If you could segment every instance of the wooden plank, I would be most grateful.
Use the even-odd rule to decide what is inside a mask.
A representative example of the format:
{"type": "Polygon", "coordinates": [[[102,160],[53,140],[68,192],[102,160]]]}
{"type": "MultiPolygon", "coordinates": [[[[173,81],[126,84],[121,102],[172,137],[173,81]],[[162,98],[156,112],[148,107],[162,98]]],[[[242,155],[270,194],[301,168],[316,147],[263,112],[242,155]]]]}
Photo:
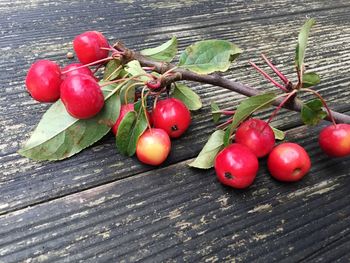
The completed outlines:
{"type": "Polygon", "coordinates": [[[311,262],[309,261],[318,262],[347,262],[349,259],[349,252],[348,252],[350,245],[350,235],[348,234],[339,238],[330,244],[328,244],[324,246],[309,257],[305,258],[302,262],[311,262]]]}
{"type": "MultiPolygon", "coordinates": [[[[68,160],[61,162],[33,162],[19,156],[16,152],[22,143],[29,135],[48,105],[35,103],[24,91],[23,79],[31,62],[39,58],[57,59],[61,64],[69,63],[64,55],[70,48],[70,42],[73,36],[89,27],[101,30],[112,38],[121,37],[131,48],[145,48],[162,42],[171,34],[176,34],[180,37],[181,49],[193,42],[205,38],[220,38],[232,40],[247,51],[226,77],[259,86],[263,90],[272,90],[271,85],[266,85],[259,75],[247,67],[248,58],[256,59],[260,52],[268,52],[275,62],[290,76],[294,49],[296,36],[304,17],[304,10],[311,8],[310,15],[317,16],[320,23],[312,30],[310,53],[307,59],[311,69],[320,72],[323,81],[317,88],[330,102],[331,106],[335,106],[341,110],[348,110],[350,97],[348,72],[350,67],[349,46],[344,44],[349,40],[349,9],[347,1],[331,2],[304,2],[299,5],[283,2],[273,3],[277,9],[269,8],[262,2],[253,3],[248,10],[245,5],[224,2],[213,5],[212,1],[185,6],[181,2],[173,4],[172,11],[166,14],[163,8],[154,9],[151,4],[125,3],[84,3],[72,0],[71,4],[47,2],[41,6],[34,3],[22,5],[20,1],[15,4],[3,1],[0,7],[5,15],[0,18],[4,34],[0,36],[1,49],[5,51],[0,53],[0,85],[5,88],[0,90],[1,127],[0,140],[0,167],[1,171],[0,184],[0,213],[4,213],[87,189],[146,171],[152,168],[141,165],[134,159],[127,159],[115,154],[113,137],[109,136],[93,147],[68,160]],[[134,12],[130,11],[134,8],[144,9],[146,14],[142,19],[134,12]],[[161,26],[153,21],[155,16],[165,23],[161,26]],[[223,14],[237,13],[234,17],[228,15],[223,20],[223,14]],[[177,26],[170,27],[170,23],[175,21],[177,26]],[[88,15],[90,10],[94,10],[94,14],[88,15]],[[293,14],[293,19],[285,13],[293,14]],[[115,12],[124,8],[123,12],[115,12]]],[[[209,107],[210,100],[218,101],[222,107],[237,106],[242,96],[208,85],[193,85],[194,89],[202,96],[205,108],[194,115],[194,123],[184,138],[174,141],[173,153],[166,165],[175,163],[195,156],[214,127],[210,120],[209,107]]],[[[284,111],[276,122],[277,126],[288,128],[300,124],[299,118],[284,111]]],[[[264,112],[261,116],[266,117],[268,113],[264,112]]]]}
{"type": "Polygon", "coordinates": [[[342,246],[337,249],[331,247],[343,240],[348,242],[350,231],[349,220],[350,214],[349,191],[349,158],[331,159],[324,155],[319,148],[315,139],[318,129],[312,129],[310,134],[305,133],[306,129],[303,125],[288,132],[288,140],[298,141],[310,154],[313,166],[309,174],[301,181],[294,184],[286,184],[275,181],[267,173],[265,160],[261,160],[261,167],[256,181],[248,191],[239,191],[226,188],[218,183],[213,170],[202,171],[186,167],[186,161],[81,192],[31,207],[26,208],[0,216],[0,262],[7,262],[27,260],[31,262],[90,262],[103,261],[134,262],[140,260],[147,262],[181,261],[192,262],[205,261],[268,262],[299,261],[309,256],[315,258],[324,254],[329,258],[350,256],[349,251],[342,246]],[[328,252],[321,248],[330,248],[328,252]]]}

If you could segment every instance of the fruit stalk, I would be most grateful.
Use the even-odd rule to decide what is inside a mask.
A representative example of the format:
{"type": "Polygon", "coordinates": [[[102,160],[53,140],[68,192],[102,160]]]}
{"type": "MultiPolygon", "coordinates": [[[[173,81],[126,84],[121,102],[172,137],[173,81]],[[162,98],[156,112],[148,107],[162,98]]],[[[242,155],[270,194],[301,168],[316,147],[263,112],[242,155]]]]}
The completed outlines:
{"type": "MultiPolygon", "coordinates": [[[[259,90],[239,82],[232,81],[225,78],[217,74],[205,75],[200,75],[185,69],[179,68],[174,69],[176,66],[170,63],[158,62],[144,56],[138,53],[128,49],[123,45],[119,41],[114,47],[120,51],[125,52],[126,56],[124,58],[127,62],[133,60],[138,60],[143,67],[152,67],[157,72],[161,74],[171,70],[173,74],[163,78],[164,83],[162,84],[165,86],[170,83],[178,81],[183,80],[193,81],[202,83],[211,84],[215,86],[219,86],[226,89],[239,93],[246,96],[254,96],[262,93],[259,90]]],[[[294,98],[284,105],[282,107],[293,111],[300,112],[302,107],[302,102],[296,98],[294,98]]],[[[337,123],[346,123],[350,124],[350,116],[334,111],[330,111],[337,123]]],[[[273,105],[277,106],[280,105],[284,98],[279,98],[274,101],[273,105]]],[[[325,119],[332,122],[332,117],[328,115],[325,119]]]]}

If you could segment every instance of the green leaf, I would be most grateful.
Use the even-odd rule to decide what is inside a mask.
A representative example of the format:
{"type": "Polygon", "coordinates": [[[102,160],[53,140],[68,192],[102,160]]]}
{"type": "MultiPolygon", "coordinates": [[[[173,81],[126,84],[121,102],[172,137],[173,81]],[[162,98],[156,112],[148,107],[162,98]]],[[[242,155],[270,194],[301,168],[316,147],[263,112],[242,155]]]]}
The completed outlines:
{"type": "Polygon", "coordinates": [[[186,48],[180,57],[178,66],[182,67],[199,74],[209,74],[218,71],[224,72],[228,70],[232,61],[242,53],[242,51],[239,47],[228,41],[224,40],[204,40],[196,43],[186,48]]]}
{"type": "Polygon", "coordinates": [[[278,129],[273,127],[270,125],[270,126],[272,129],[274,133],[275,139],[278,140],[284,140],[285,138],[285,132],[282,131],[278,129]]]}
{"type": "Polygon", "coordinates": [[[110,61],[109,61],[106,66],[104,71],[103,80],[110,81],[115,79],[118,78],[119,74],[121,73],[122,69],[120,60],[114,59],[110,61]]]}
{"type": "Polygon", "coordinates": [[[306,88],[317,85],[319,82],[320,84],[320,78],[318,74],[311,72],[309,73],[304,73],[303,76],[302,80],[303,84],[303,87],[306,88]]]}
{"type": "Polygon", "coordinates": [[[213,120],[214,123],[218,123],[219,120],[221,116],[221,115],[222,114],[217,112],[221,110],[220,109],[216,103],[215,102],[211,102],[211,108],[213,120]]]}
{"type": "Polygon", "coordinates": [[[121,154],[131,156],[135,154],[137,141],[141,135],[147,128],[147,122],[145,114],[141,106],[141,102],[139,100],[134,106],[135,111],[133,111],[133,117],[131,116],[127,117],[130,119],[125,120],[125,124],[123,126],[124,118],[123,118],[118,129],[118,133],[116,137],[116,141],[117,147],[121,154]],[[121,129],[121,134],[120,132],[121,129]]]}
{"type": "Polygon", "coordinates": [[[228,126],[228,127],[225,131],[224,137],[223,139],[224,145],[225,147],[229,145],[231,141],[231,136],[233,132],[236,127],[233,127],[232,130],[230,126],[228,126]]]}
{"type": "Polygon", "coordinates": [[[296,65],[299,70],[301,69],[304,62],[305,54],[305,50],[306,50],[309,33],[312,26],[316,23],[315,19],[311,18],[312,19],[308,19],[302,27],[298,36],[298,43],[296,49],[296,54],[295,61],[296,65]]]}
{"type": "Polygon", "coordinates": [[[141,106],[141,100],[134,104],[136,105],[134,106],[136,113],[137,111],[137,116],[135,124],[133,129],[130,135],[130,140],[128,148],[128,156],[131,156],[135,154],[136,150],[136,145],[139,138],[146,129],[147,129],[148,125],[146,117],[142,107],[141,106]]]}
{"type": "Polygon", "coordinates": [[[141,81],[146,82],[151,79],[150,77],[145,74],[147,74],[145,70],[143,70],[138,60],[133,60],[126,64],[124,70],[129,73],[130,76],[134,76],[141,80],[141,81]]]}
{"type": "Polygon", "coordinates": [[[136,118],[137,115],[135,111],[131,111],[131,112],[126,113],[124,117],[120,123],[118,128],[118,132],[116,138],[116,143],[117,147],[121,154],[126,155],[127,155],[128,151],[128,147],[130,138],[130,134],[133,128],[136,118]]]}
{"type": "Polygon", "coordinates": [[[314,99],[310,101],[309,101],[304,104],[303,105],[301,111],[301,117],[303,122],[308,125],[316,125],[323,119],[327,116],[327,114],[322,108],[323,105],[320,99],[314,99]]]}
{"type": "Polygon", "coordinates": [[[153,48],[146,49],[139,52],[144,56],[149,57],[157,61],[170,62],[172,61],[175,56],[177,52],[177,48],[178,42],[176,37],[174,36],[168,41],[157,47],[153,48]]]}
{"type": "Polygon", "coordinates": [[[242,101],[238,107],[234,115],[233,114],[233,118],[232,122],[226,131],[226,133],[224,137],[224,142],[225,146],[229,145],[230,141],[230,138],[233,132],[238,126],[238,125],[253,113],[259,110],[271,105],[272,102],[276,99],[276,95],[271,92],[267,92],[269,93],[266,93],[250,97],[242,101]]]}
{"type": "Polygon", "coordinates": [[[212,134],[203,148],[197,157],[194,161],[188,164],[189,166],[202,169],[208,169],[214,166],[215,157],[223,147],[224,145],[223,143],[224,131],[220,130],[217,130],[212,134]]]}
{"type": "Polygon", "coordinates": [[[173,91],[172,96],[180,100],[186,105],[188,109],[192,111],[200,109],[202,107],[202,103],[200,98],[198,94],[197,94],[191,89],[187,86],[183,84],[177,82],[173,91]]]}
{"type": "Polygon", "coordinates": [[[77,153],[101,139],[110,129],[110,125],[114,123],[119,115],[120,103],[119,97],[115,94],[111,96],[117,86],[114,84],[103,88],[105,99],[105,105],[99,114],[92,118],[84,120],[75,119],[68,114],[61,100],[59,100],[51,106],[43,116],[30,138],[17,153],[34,160],[59,160],[67,158],[77,153]]]}

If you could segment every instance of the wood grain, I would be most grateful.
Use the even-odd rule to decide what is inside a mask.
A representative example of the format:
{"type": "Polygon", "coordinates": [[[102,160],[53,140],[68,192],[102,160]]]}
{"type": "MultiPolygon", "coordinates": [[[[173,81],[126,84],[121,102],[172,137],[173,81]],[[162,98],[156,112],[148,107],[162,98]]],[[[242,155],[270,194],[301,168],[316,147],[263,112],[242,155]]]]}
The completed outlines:
{"type": "MultiPolygon", "coordinates": [[[[0,254],[4,262],[11,262],[15,255],[17,261],[23,260],[30,256],[32,261],[60,261],[83,262],[110,261],[127,262],[140,260],[148,262],[161,262],[167,259],[193,261],[232,260],[248,262],[254,261],[263,262],[273,260],[279,262],[291,256],[295,262],[308,256],[316,258],[314,253],[340,240],[348,243],[350,231],[349,224],[350,208],[348,200],[348,158],[335,160],[327,158],[313,143],[314,139],[305,133],[305,127],[299,127],[289,131],[288,140],[297,138],[310,154],[313,164],[313,168],[303,181],[293,184],[282,184],[270,178],[265,167],[265,160],[261,161],[261,167],[258,178],[252,187],[246,191],[237,191],[226,188],[218,184],[213,170],[202,171],[187,168],[185,161],[159,169],[34,206],[6,214],[0,217],[0,254]]],[[[315,135],[316,130],[310,135],[315,135]]]]}
{"type": "MultiPolygon", "coordinates": [[[[190,83],[191,87],[202,96],[204,108],[193,114],[193,124],[183,138],[174,141],[171,156],[162,167],[156,168],[142,165],[134,158],[124,158],[116,153],[113,136],[109,135],[100,142],[70,159],[58,162],[33,162],[15,153],[30,134],[49,105],[34,102],[25,91],[24,79],[31,62],[41,58],[57,60],[62,66],[72,61],[65,58],[66,53],[72,50],[71,43],[74,36],[86,30],[98,30],[103,32],[111,42],[120,39],[130,48],[138,50],[159,45],[175,34],[178,38],[180,51],[195,41],[217,38],[230,40],[244,49],[244,53],[225,76],[264,90],[275,90],[248,66],[249,58],[262,67],[259,55],[263,52],[294,81],[293,60],[297,33],[306,17],[316,17],[317,23],[311,33],[306,59],[308,70],[320,73],[322,80],[316,88],[336,111],[350,112],[350,88],[350,6],[349,1],[179,1],[88,1],[8,0],[0,2],[0,203],[0,262],[109,261],[144,261],[149,262],[180,261],[233,261],[241,262],[294,261],[345,261],[349,256],[347,249],[349,242],[349,158],[334,160],[328,159],[320,151],[315,140],[320,127],[306,129],[296,114],[284,110],[274,122],[277,127],[290,130],[289,140],[302,143],[310,152],[314,164],[309,176],[302,182],[291,185],[280,184],[267,177],[263,160],[256,184],[246,192],[233,191],[218,184],[212,171],[199,171],[187,168],[186,163],[197,155],[214,127],[210,119],[210,101],[214,100],[223,108],[234,108],[242,100],[242,96],[213,86],[190,83]]],[[[258,115],[265,119],[272,111],[265,110],[258,115]]],[[[305,94],[304,99],[312,98],[305,94]]]]}

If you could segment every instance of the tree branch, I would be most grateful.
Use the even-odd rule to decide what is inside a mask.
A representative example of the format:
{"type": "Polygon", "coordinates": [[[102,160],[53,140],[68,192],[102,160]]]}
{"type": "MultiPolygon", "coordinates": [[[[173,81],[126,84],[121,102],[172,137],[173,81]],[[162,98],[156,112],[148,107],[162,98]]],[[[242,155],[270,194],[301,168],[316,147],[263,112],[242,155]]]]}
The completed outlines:
{"type": "MultiPolygon", "coordinates": [[[[173,82],[183,80],[193,81],[202,83],[211,84],[215,86],[219,86],[226,89],[239,93],[246,96],[254,96],[262,93],[261,92],[251,87],[238,82],[232,81],[218,75],[219,74],[204,75],[198,74],[188,70],[180,68],[177,68],[172,71],[173,74],[165,79],[166,83],[162,83],[165,85],[173,82]]],[[[125,59],[127,62],[133,60],[138,60],[142,66],[149,67],[153,67],[155,71],[161,74],[175,67],[175,65],[169,63],[159,62],[155,61],[140,54],[132,51],[126,48],[119,41],[114,47],[119,50],[125,52],[125,59]]],[[[284,107],[285,108],[293,111],[300,112],[302,107],[302,102],[296,98],[285,104],[284,107]]],[[[333,111],[331,111],[334,118],[337,123],[346,123],[350,124],[350,116],[348,115],[333,111]]],[[[274,101],[273,105],[278,106],[282,102],[283,98],[279,98],[274,101]]],[[[325,120],[331,121],[331,117],[328,115],[325,120]]]]}

